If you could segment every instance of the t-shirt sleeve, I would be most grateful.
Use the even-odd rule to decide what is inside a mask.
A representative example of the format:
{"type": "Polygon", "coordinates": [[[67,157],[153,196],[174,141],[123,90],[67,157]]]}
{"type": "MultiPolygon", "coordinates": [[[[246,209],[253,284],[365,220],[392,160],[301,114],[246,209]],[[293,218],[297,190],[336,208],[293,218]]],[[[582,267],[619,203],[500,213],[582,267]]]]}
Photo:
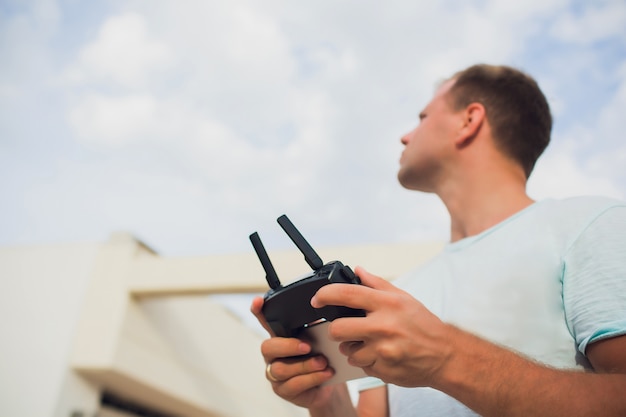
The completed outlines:
{"type": "Polygon", "coordinates": [[[575,339],[579,351],[584,354],[588,345],[599,340],[626,334],[626,206],[614,206],[599,213],[580,233],[567,250],[564,261],[563,282],[563,298],[566,318],[569,329],[575,339]]]}

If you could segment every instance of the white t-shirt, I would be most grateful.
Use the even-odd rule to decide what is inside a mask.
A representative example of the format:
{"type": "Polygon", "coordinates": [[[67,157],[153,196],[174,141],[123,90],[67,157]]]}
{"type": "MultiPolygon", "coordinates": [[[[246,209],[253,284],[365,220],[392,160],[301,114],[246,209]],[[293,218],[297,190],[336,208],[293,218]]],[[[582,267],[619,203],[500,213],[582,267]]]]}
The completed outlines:
{"type": "MultiPolygon", "coordinates": [[[[394,284],[410,293],[444,321],[552,366],[569,369],[591,367],[584,355],[588,343],[626,333],[626,203],[599,197],[579,197],[563,200],[546,200],[532,205],[497,225],[477,235],[447,245],[439,255],[422,267],[398,279],[394,284]]],[[[403,388],[388,384],[391,417],[477,416],[471,410],[445,394],[429,388],[403,388]]]]}

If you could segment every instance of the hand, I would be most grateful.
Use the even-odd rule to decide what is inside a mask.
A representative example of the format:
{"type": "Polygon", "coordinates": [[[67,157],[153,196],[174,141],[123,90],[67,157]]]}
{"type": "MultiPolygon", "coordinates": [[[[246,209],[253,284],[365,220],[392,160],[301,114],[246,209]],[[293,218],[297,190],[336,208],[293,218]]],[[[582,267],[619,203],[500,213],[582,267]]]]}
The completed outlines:
{"type": "Polygon", "coordinates": [[[252,300],[251,311],[272,337],[264,341],[260,347],[266,363],[271,365],[271,373],[277,381],[270,381],[274,392],[282,398],[296,405],[311,409],[321,409],[327,406],[338,386],[319,386],[324,382],[330,379],[334,373],[333,369],[329,367],[326,359],[322,356],[302,356],[309,354],[312,346],[296,338],[284,338],[275,336],[266,322],[261,312],[263,300],[260,296],[252,300]]]}
{"type": "Polygon", "coordinates": [[[329,326],[329,334],[332,339],[341,342],[340,349],[348,358],[350,364],[363,368],[367,374],[378,377],[387,382],[403,386],[430,386],[437,375],[447,363],[452,353],[452,346],[449,340],[451,327],[440,320],[409,294],[399,289],[388,282],[358,267],[354,270],[364,285],[336,284],[323,286],[310,301],[314,308],[319,308],[328,305],[338,305],[367,310],[367,317],[335,319],[329,326]]]}

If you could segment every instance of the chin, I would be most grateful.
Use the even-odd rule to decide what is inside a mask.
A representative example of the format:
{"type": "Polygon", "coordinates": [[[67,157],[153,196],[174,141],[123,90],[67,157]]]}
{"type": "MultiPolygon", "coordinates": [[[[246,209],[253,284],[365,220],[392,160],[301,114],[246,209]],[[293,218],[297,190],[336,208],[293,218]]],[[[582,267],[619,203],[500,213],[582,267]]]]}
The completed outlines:
{"type": "Polygon", "coordinates": [[[402,171],[398,172],[397,177],[398,181],[402,187],[410,190],[414,190],[414,184],[409,179],[406,174],[404,176],[402,171]]]}
{"type": "Polygon", "coordinates": [[[412,176],[410,177],[399,172],[397,177],[399,182],[402,187],[408,190],[424,192],[434,192],[434,190],[425,183],[416,178],[412,176]]]}

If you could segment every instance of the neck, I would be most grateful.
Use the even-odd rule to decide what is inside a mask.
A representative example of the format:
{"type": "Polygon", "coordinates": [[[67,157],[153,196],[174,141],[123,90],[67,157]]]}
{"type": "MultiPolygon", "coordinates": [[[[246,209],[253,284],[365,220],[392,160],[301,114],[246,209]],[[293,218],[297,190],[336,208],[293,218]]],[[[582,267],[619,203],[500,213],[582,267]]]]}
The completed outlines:
{"type": "Polygon", "coordinates": [[[486,172],[478,179],[466,173],[457,181],[450,181],[440,187],[436,192],[445,204],[449,212],[451,220],[451,242],[478,234],[499,223],[527,207],[534,202],[526,193],[526,180],[524,174],[516,170],[495,170],[490,172],[486,172]]]}

